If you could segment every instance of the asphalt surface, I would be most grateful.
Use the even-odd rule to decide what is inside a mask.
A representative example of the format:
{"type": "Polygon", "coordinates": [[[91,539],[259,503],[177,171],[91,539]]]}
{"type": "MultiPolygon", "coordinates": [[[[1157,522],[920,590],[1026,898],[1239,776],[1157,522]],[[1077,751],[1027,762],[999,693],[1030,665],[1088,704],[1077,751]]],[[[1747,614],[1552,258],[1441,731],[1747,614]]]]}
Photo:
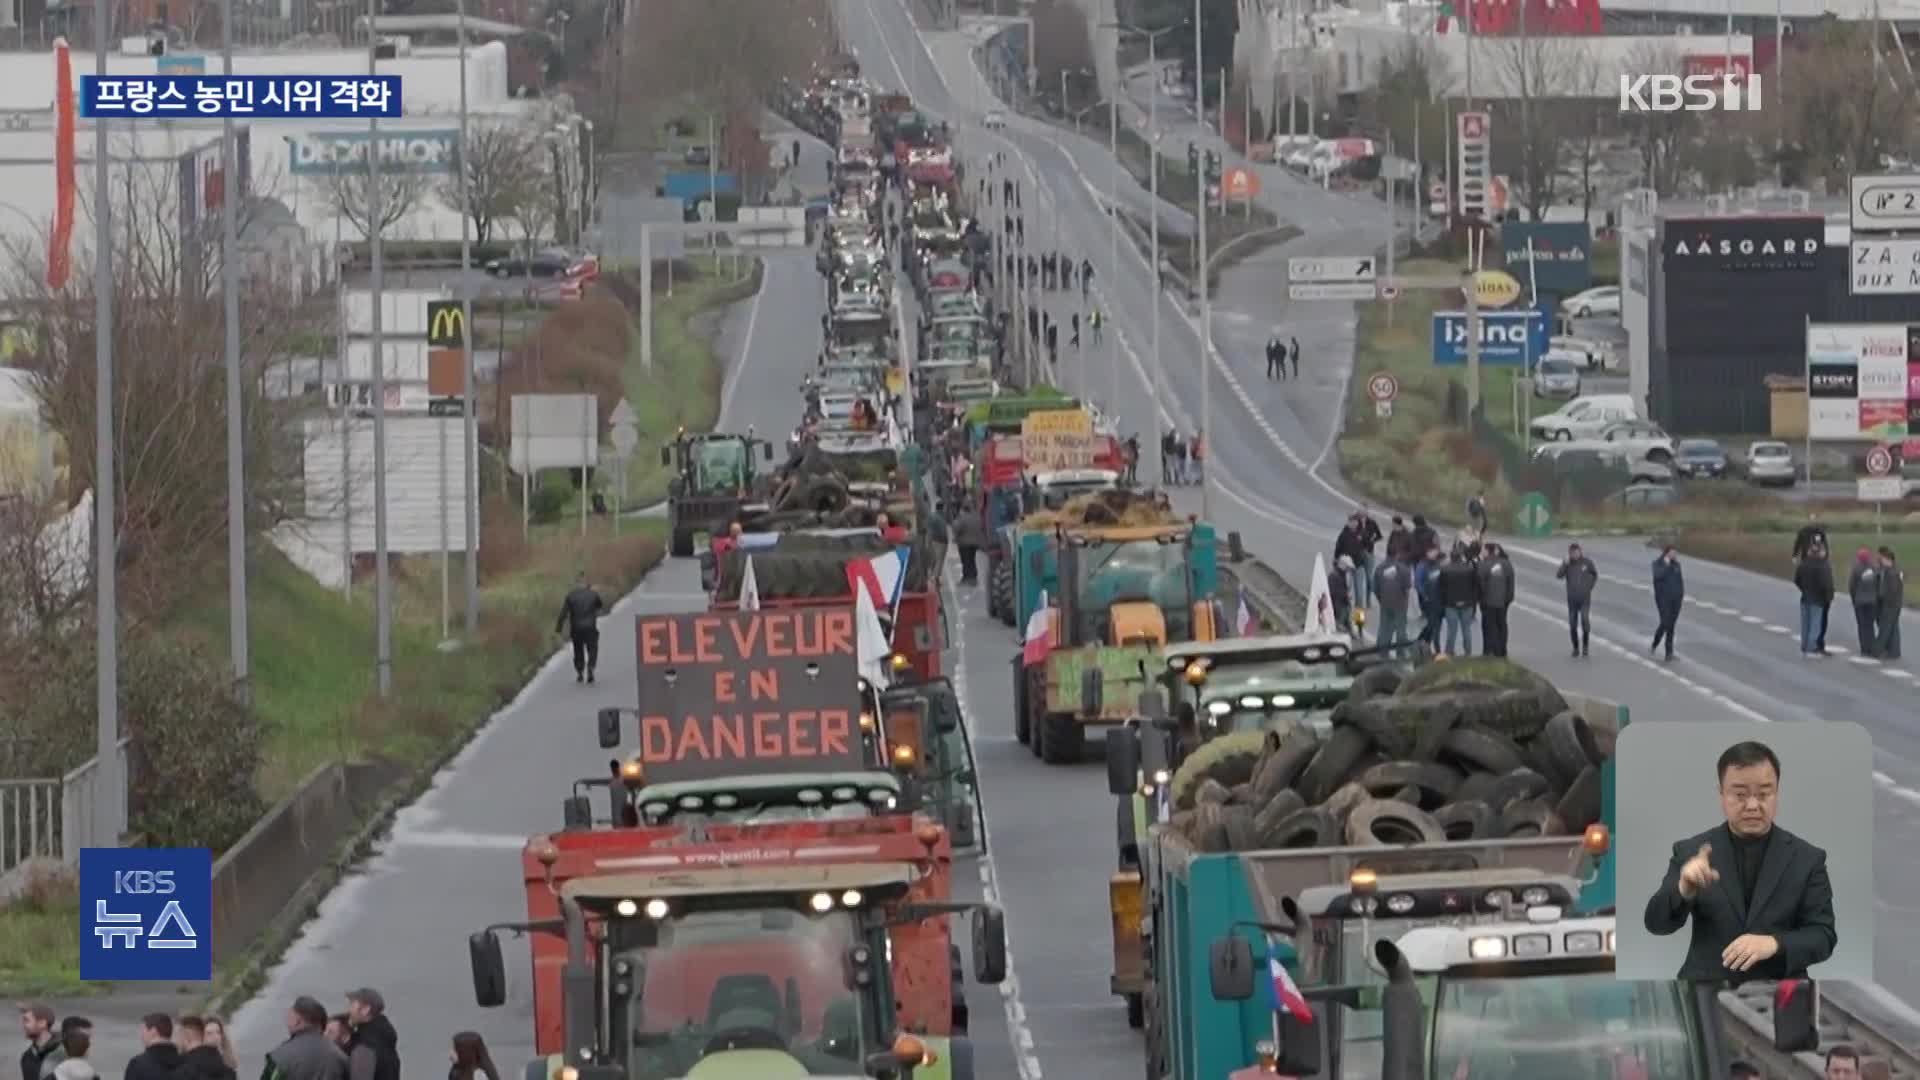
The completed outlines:
{"type": "MultiPolygon", "coordinates": [[[[511,1076],[534,1051],[526,943],[506,941],[511,987],[507,1006],[489,1011],[472,1006],[465,936],[491,923],[525,918],[518,855],[528,836],[558,829],[570,778],[603,775],[609,753],[598,748],[592,721],[598,707],[629,703],[636,680],[634,616],[649,612],[705,609],[695,560],[669,560],[620,603],[604,625],[598,684],[576,685],[566,653],[559,651],[514,703],[496,715],[418,802],[402,811],[377,854],[330,895],[261,991],[231,1022],[245,1076],[258,1072],[262,1054],[283,1039],[282,1015],[295,995],[312,994],[341,1009],[345,991],[366,984],[384,992],[410,1066],[436,1071],[453,1032],[478,1030],[511,1076]]],[[[809,253],[769,254],[764,287],[756,298],[736,306],[724,323],[719,353],[729,361],[722,393],[722,426],[773,432],[791,429],[801,409],[795,388],[813,360],[823,291],[809,253]]],[[[998,992],[972,987],[969,992],[983,1076],[1011,1075],[1014,1070],[998,992]]],[[[960,899],[979,899],[982,879],[970,866],[954,874],[960,899]]],[[[814,142],[806,153],[824,173],[823,148],[814,142]]]]}
{"type": "MultiPolygon", "coordinates": [[[[1788,630],[1797,604],[1789,585],[1741,570],[1693,560],[1687,568],[1690,598],[1679,627],[1679,659],[1667,665],[1646,656],[1653,621],[1648,568],[1654,554],[1640,537],[1585,540],[1604,577],[1595,601],[1593,658],[1576,662],[1566,655],[1562,597],[1550,574],[1564,550],[1560,541],[1504,538],[1521,573],[1521,599],[1514,609],[1514,656],[1572,690],[1623,700],[1639,721],[1723,719],[1861,723],[1876,739],[1876,985],[1837,987],[1850,1007],[1876,1014],[1903,1043],[1920,1042],[1920,1016],[1903,1003],[1920,1002],[1920,951],[1904,931],[1914,917],[1920,865],[1896,843],[1920,822],[1920,733],[1914,730],[1915,662],[1803,661],[1788,630]]],[[[1007,906],[1019,980],[1009,1011],[1032,1035],[1035,1064],[1058,1075],[1089,1076],[1138,1067],[1137,1049],[1106,989],[1106,926],[1095,914],[1110,867],[1111,808],[1097,769],[1063,775],[1039,765],[1010,739],[1010,694],[1004,667],[1014,648],[1012,633],[968,610],[962,672],[979,738],[1000,893],[1007,906]]],[[[1111,166],[1103,148],[1014,114],[995,101],[968,58],[981,29],[927,33],[923,44],[899,0],[842,0],[842,25],[869,78],[907,89],[922,108],[952,123],[969,166],[999,153],[1024,183],[1030,215],[1043,214],[1098,267],[1094,295],[1122,340],[1117,370],[1104,347],[1061,358],[1059,380],[1084,390],[1150,444],[1159,421],[1192,432],[1203,407],[1199,336],[1182,305],[1156,290],[1146,259],[1122,243],[1118,265],[1110,267],[1102,191],[1111,166]],[[1168,394],[1157,408],[1152,399],[1151,315],[1158,306],[1168,394]],[[1007,112],[1007,128],[991,133],[976,126],[985,108],[1007,112]]],[[[1253,285],[1262,303],[1249,311],[1225,294],[1214,314],[1210,441],[1214,473],[1211,517],[1283,573],[1300,582],[1356,502],[1343,491],[1329,459],[1351,367],[1354,317],[1350,305],[1275,301],[1285,290],[1253,285]],[[1305,380],[1269,384],[1249,361],[1276,320],[1301,338],[1305,380]]],[[[1306,230],[1280,256],[1355,254],[1352,236],[1384,235],[1384,211],[1357,198],[1324,192],[1279,171],[1262,185],[1281,217],[1306,230]]],[[[1841,610],[1830,644],[1849,645],[1841,610]]],[[[1236,267],[1222,276],[1259,273],[1256,265],[1236,267]]]]}

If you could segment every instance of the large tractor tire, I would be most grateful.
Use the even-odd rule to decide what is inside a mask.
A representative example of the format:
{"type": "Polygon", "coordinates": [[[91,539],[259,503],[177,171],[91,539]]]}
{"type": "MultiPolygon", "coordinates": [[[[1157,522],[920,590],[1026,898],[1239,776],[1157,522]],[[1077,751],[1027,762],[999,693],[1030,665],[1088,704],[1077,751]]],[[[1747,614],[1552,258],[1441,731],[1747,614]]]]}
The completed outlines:
{"type": "Polygon", "coordinates": [[[995,559],[989,571],[989,588],[998,605],[997,616],[1004,625],[1014,626],[1017,618],[1015,591],[1015,576],[1011,560],[1006,558],[995,559]]]}
{"type": "Polygon", "coordinates": [[[669,552],[672,556],[682,558],[694,556],[694,530],[684,527],[678,522],[677,517],[670,512],[668,521],[670,536],[669,552]]]}
{"type": "Polygon", "coordinates": [[[1013,702],[1014,716],[1014,734],[1017,742],[1022,745],[1029,745],[1032,739],[1031,715],[1028,702],[1029,692],[1029,678],[1023,667],[1023,657],[1017,653],[1012,657],[1014,698],[1013,702]]]}
{"type": "Polygon", "coordinates": [[[1044,719],[1037,734],[1041,760],[1050,765],[1076,764],[1083,760],[1085,753],[1085,729],[1072,714],[1049,714],[1044,719]]]}
{"type": "Polygon", "coordinates": [[[1145,1025],[1145,1012],[1143,995],[1139,993],[1124,994],[1127,1021],[1129,1028],[1135,1030],[1141,1030],[1145,1025]]]}

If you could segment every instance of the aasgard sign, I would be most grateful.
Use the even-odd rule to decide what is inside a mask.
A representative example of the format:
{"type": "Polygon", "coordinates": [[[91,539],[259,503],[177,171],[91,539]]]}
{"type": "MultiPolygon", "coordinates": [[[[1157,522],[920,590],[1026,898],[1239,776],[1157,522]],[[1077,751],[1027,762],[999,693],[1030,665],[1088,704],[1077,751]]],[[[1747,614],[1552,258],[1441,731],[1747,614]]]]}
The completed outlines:
{"type": "Polygon", "coordinates": [[[326,175],[345,170],[366,170],[369,146],[378,146],[380,169],[392,173],[443,174],[454,172],[459,159],[459,133],[456,128],[406,131],[381,131],[376,138],[370,132],[309,132],[299,137],[289,137],[291,152],[290,171],[297,175],[326,175]]]}

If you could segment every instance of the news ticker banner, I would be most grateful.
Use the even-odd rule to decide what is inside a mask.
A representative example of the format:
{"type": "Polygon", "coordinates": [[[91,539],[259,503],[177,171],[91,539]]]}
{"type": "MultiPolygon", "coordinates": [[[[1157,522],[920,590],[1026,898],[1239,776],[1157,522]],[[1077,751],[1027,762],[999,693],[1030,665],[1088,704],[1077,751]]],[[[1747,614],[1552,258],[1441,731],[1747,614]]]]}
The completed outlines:
{"type": "Polygon", "coordinates": [[[192,74],[82,76],[80,83],[80,113],[85,118],[174,117],[287,119],[300,118],[397,119],[403,117],[400,76],[235,76],[192,74]]]}
{"type": "Polygon", "coordinates": [[[127,848],[83,848],[79,868],[80,918],[80,977],[86,981],[154,981],[185,982],[210,980],[213,966],[211,939],[212,853],[206,849],[127,848]]]}

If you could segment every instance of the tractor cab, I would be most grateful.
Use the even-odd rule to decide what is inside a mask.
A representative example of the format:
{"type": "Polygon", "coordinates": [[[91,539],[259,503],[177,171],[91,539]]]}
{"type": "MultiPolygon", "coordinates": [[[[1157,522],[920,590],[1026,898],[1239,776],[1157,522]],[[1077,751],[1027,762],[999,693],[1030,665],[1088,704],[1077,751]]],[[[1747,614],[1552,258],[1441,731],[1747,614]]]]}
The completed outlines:
{"type": "Polygon", "coordinates": [[[1357,674],[1386,659],[1379,649],[1354,649],[1351,638],[1341,634],[1303,633],[1174,644],[1164,649],[1161,680],[1179,730],[1192,733],[1196,744],[1233,731],[1286,729],[1303,722],[1326,734],[1333,708],[1346,699],[1357,674]]]}
{"type": "Polygon", "coordinates": [[[720,532],[765,492],[767,478],[758,465],[773,460],[772,442],[758,438],[750,427],[744,435],[717,433],[687,433],[683,428],[672,442],[661,447],[660,458],[662,466],[672,470],[668,491],[668,515],[671,553],[679,558],[694,555],[696,534],[720,532]]]}
{"type": "MultiPolygon", "coordinates": [[[[956,850],[977,846],[984,835],[974,761],[958,698],[951,681],[943,677],[929,680],[898,682],[879,694],[879,711],[884,724],[886,760],[908,791],[917,796],[919,809],[946,827],[956,850]]],[[[896,655],[894,666],[898,677],[907,681],[912,670],[904,655],[896,655]]]]}
{"type": "Polygon", "coordinates": [[[1061,531],[1059,565],[1062,595],[1059,613],[1060,642],[1067,645],[1164,646],[1168,643],[1211,637],[1211,619],[1195,609],[1208,603],[1203,599],[1196,603],[1189,560],[1188,529],[1149,526],[1061,531]],[[1206,633],[1194,632],[1204,622],[1206,633]]]}

